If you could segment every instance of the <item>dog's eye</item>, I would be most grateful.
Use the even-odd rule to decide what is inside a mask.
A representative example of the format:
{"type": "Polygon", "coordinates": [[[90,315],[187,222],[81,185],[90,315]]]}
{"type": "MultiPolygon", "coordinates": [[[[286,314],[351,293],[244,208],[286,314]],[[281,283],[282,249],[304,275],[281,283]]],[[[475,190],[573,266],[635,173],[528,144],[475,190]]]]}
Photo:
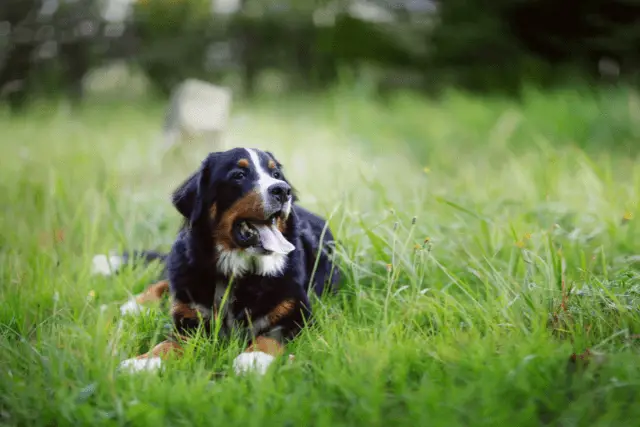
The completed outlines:
{"type": "Polygon", "coordinates": [[[238,180],[239,180],[243,179],[246,175],[247,174],[243,171],[234,171],[231,175],[231,179],[238,180]]]}
{"type": "Polygon", "coordinates": [[[272,173],[272,177],[275,179],[281,179],[282,177],[282,176],[281,172],[280,172],[276,170],[272,173]]]}

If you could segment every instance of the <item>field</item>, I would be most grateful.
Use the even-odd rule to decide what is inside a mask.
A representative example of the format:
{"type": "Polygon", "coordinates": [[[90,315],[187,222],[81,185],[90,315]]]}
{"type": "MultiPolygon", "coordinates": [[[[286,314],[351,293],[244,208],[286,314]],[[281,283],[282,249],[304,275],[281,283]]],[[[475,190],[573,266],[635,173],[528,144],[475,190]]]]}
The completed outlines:
{"type": "Polygon", "coordinates": [[[195,168],[207,150],[201,144],[186,152],[163,156],[159,139],[163,104],[151,101],[91,101],[80,112],[45,103],[16,118],[1,110],[0,222],[0,425],[107,425],[334,426],[422,425],[429,426],[635,426],[640,415],[640,226],[640,96],[629,91],[530,93],[519,104],[498,99],[473,98],[453,93],[436,102],[405,95],[382,102],[355,90],[337,90],[317,98],[260,101],[235,105],[227,145],[266,148],[277,154],[306,207],[326,216],[345,249],[339,255],[346,276],[339,296],[315,303],[317,324],[288,348],[296,360],[290,364],[283,359],[264,377],[234,377],[229,366],[243,344],[197,340],[189,346],[186,359],[170,363],[162,374],[125,375],[116,371],[117,364],[163,338],[168,317],[160,308],[122,320],[117,306],[153,280],[157,267],[130,269],[113,278],[90,275],[92,254],[125,249],[168,248],[180,221],[169,201],[169,193],[195,168]]]}

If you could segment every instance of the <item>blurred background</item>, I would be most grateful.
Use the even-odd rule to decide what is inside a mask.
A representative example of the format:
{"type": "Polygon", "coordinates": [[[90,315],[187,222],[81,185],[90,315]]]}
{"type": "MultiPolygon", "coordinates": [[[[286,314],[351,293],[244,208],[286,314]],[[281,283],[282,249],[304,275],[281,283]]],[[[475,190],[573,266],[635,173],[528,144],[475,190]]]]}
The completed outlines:
{"type": "Polygon", "coordinates": [[[640,2],[632,0],[475,0],[333,0],[3,0],[0,9],[0,101],[15,112],[38,98],[63,98],[79,104],[90,93],[127,88],[127,93],[149,93],[167,97],[174,86],[186,78],[196,78],[232,87],[235,97],[248,98],[264,92],[316,92],[349,78],[366,83],[377,96],[404,89],[434,97],[451,86],[467,91],[520,96],[523,87],[551,88],[569,85],[636,85],[640,80],[640,2]]]}

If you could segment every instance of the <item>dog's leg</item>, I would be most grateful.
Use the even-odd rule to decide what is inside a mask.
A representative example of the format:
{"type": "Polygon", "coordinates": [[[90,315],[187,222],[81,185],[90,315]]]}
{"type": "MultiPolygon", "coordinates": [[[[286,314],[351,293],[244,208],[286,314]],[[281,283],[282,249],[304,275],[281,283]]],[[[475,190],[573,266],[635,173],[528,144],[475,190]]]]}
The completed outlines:
{"type": "Polygon", "coordinates": [[[233,367],[236,374],[242,374],[252,371],[261,374],[265,374],[268,368],[276,357],[284,354],[284,346],[276,339],[264,336],[257,336],[244,352],[237,356],[233,362],[233,367]]]}
{"type": "Polygon", "coordinates": [[[182,354],[182,347],[178,342],[171,340],[167,340],[158,344],[150,351],[134,358],[127,359],[121,362],[119,366],[122,369],[128,370],[132,372],[147,371],[151,371],[159,369],[162,367],[162,361],[170,357],[180,357],[182,354]]]}
{"type": "Polygon", "coordinates": [[[134,313],[138,313],[143,310],[143,305],[146,303],[155,302],[161,300],[165,293],[169,291],[169,281],[164,280],[149,286],[141,293],[132,298],[120,307],[120,310],[122,315],[134,313]]]}
{"type": "Polygon", "coordinates": [[[270,365],[276,358],[284,353],[284,345],[285,339],[294,337],[301,329],[303,310],[303,304],[293,299],[286,299],[276,306],[265,316],[254,321],[252,327],[252,333],[256,336],[246,350],[234,359],[233,368],[238,375],[250,371],[256,371],[261,374],[265,373],[270,365]]]}
{"type": "Polygon", "coordinates": [[[173,338],[162,342],[148,352],[133,358],[125,360],[120,363],[120,367],[131,371],[154,370],[161,368],[164,360],[170,357],[180,357],[183,353],[183,349],[179,342],[187,339],[186,331],[195,329],[199,326],[202,315],[189,304],[174,300],[171,311],[177,331],[173,338]]]}

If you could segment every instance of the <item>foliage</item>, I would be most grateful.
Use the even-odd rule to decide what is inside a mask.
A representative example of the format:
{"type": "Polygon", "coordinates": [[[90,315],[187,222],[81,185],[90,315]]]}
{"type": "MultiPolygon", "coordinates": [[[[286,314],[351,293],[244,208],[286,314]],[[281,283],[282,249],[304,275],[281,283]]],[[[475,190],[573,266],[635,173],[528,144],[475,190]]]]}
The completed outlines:
{"type": "Polygon", "coordinates": [[[0,100],[6,97],[12,106],[18,107],[24,104],[27,96],[36,93],[55,93],[61,90],[77,102],[82,96],[81,81],[86,72],[96,63],[102,34],[102,21],[99,15],[99,4],[97,0],[65,1],[41,0],[8,0],[0,10],[0,23],[3,27],[3,41],[0,45],[0,100]]]}
{"type": "Polygon", "coordinates": [[[471,89],[518,91],[524,82],[546,86],[564,85],[578,78],[593,81],[601,78],[599,64],[602,59],[614,60],[618,68],[614,76],[637,82],[637,68],[640,61],[640,32],[639,28],[640,3],[634,0],[609,0],[584,1],[576,0],[561,2],[550,0],[526,0],[512,1],[502,0],[469,2],[465,0],[440,2],[439,23],[432,36],[435,52],[433,58],[436,69],[445,71],[449,76],[449,81],[471,89]]]}
{"type": "Polygon", "coordinates": [[[435,3],[429,0],[391,2],[315,1],[241,1],[239,10],[228,14],[214,11],[210,0],[137,0],[121,34],[114,30],[120,24],[104,21],[98,13],[96,0],[63,1],[49,0],[8,0],[7,6],[0,10],[0,29],[9,27],[9,36],[0,46],[0,97],[14,98],[12,94],[27,94],[43,86],[55,92],[61,86],[78,99],[82,80],[88,70],[113,59],[124,59],[143,71],[158,91],[166,96],[178,82],[190,77],[231,85],[237,94],[255,94],[262,76],[278,75],[280,86],[292,92],[325,89],[338,83],[345,74],[370,78],[374,68],[381,93],[387,88],[409,87],[420,92],[435,94],[452,87],[484,93],[501,92],[520,96],[526,87],[558,88],[567,84],[638,83],[640,59],[640,4],[635,0],[554,1],[550,0],[483,0],[479,1],[455,0],[435,3]],[[25,33],[21,25],[28,21],[31,27],[27,29],[33,36],[28,44],[19,40],[25,33]],[[48,4],[60,5],[51,16],[40,17],[48,4]],[[32,61],[33,57],[42,59],[42,51],[52,56],[45,61],[32,61]],[[370,8],[366,14],[358,6],[370,8]],[[59,36],[72,42],[56,40],[59,36]]]}
{"type": "Polygon", "coordinates": [[[135,59],[158,90],[167,95],[175,85],[189,77],[206,78],[207,71],[205,65],[207,48],[212,38],[212,25],[211,2],[207,0],[139,0],[135,2],[132,19],[139,44],[139,54],[135,59]]]}

